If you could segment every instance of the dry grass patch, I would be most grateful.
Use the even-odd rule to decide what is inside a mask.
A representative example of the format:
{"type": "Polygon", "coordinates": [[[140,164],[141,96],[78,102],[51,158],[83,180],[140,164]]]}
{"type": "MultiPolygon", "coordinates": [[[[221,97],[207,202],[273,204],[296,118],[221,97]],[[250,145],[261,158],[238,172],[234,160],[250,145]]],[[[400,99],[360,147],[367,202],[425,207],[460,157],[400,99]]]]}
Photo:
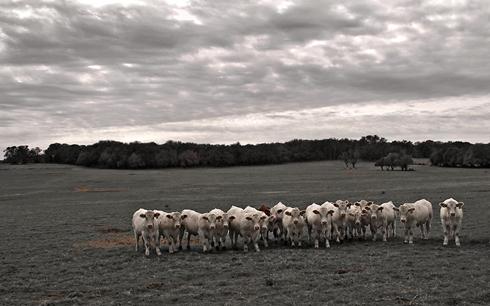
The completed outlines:
{"type": "Polygon", "coordinates": [[[74,192],[120,192],[127,191],[127,189],[121,188],[95,188],[84,186],[78,186],[74,188],[74,192]]]}

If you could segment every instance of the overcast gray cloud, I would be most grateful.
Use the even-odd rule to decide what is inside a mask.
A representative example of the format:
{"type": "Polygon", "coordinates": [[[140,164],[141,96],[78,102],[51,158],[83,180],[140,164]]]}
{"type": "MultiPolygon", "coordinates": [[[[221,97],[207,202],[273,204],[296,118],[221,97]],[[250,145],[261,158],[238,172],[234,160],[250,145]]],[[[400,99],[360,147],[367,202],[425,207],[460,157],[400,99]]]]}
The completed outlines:
{"type": "Polygon", "coordinates": [[[490,141],[487,131],[490,127],[490,62],[487,57],[490,46],[490,4],[479,1],[368,1],[362,0],[342,1],[138,1],[85,0],[81,1],[0,1],[0,147],[18,144],[45,146],[52,142],[91,143],[101,139],[153,141],[163,142],[169,139],[213,143],[279,141],[298,138],[359,137],[373,132],[392,139],[424,139],[490,141]]]}

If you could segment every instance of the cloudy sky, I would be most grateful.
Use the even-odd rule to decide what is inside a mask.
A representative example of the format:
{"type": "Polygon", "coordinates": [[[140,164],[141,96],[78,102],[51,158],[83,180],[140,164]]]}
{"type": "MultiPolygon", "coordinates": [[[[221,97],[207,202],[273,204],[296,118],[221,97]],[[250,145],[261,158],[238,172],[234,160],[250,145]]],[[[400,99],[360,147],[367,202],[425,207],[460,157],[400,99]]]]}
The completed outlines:
{"type": "Polygon", "coordinates": [[[474,142],[490,142],[490,2],[455,0],[423,1],[410,0],[286,1],[261,0],[164,1],[112,0],[48,1],[0,1],[0,147],[24,144],[46,148],[49,143],[58,142],[88,144],[103,139],[164,142],[170,139],[203,143],[248,143],[341,137],[357,138],[369,134],[377,134],[392,140],[464,140],[474,142]]]}

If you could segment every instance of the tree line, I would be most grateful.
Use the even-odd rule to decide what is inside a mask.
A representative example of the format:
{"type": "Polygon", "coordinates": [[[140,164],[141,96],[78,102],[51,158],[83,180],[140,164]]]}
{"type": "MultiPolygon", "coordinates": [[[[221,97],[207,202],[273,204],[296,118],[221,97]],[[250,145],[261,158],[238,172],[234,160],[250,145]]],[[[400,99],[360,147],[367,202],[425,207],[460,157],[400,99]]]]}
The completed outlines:
{"type": "Polygon", "coordinates": [[[57,143],[51,144],[43,153],[39,148],[31,149],[27,146],[9,147],[4,151],[5,157],[4,162],[15,163],[39,162],[69,164],[91,167],[121,169],[137,169],[183,167],[218,167],[273,164],[307,161],[332,160],[343,160],[347,165],[351,164],[353,168],[358,160],[371,161],[378,161],[392,153],[402,154],[406,156],[417,158],[430,158],[432,165],[450,167],[490,167],[490,144],[473,144],[466,142],[440,142],[428,140],[423,142],[399,141],[389,141],[376,135],[369,135],[356,140],[343,138],[339,139],[334,138],[319,140],[301,140],[297,139],[283,143],[267,143],[242,145],[238,143],[227,145],[219,145],[203,144],[169,141],[163,144],[134,142],[130,143],[125,143],[114,141],[100,141],[91,145],[63,144],[57,143]]]}

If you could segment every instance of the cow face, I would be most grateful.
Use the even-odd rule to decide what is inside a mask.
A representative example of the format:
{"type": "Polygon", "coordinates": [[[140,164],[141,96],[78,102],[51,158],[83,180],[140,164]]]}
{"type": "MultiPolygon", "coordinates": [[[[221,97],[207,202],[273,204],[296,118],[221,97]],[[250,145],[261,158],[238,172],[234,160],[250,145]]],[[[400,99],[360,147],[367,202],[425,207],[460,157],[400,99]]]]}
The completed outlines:
{"type": "Polygon", "coordinates": [[[173,212],[165,215],[165,217],[167,220],[167,222],[171,223],[174,228],[178,229],[181,227],[181,223],[182,217],[180,212],[173,212]]]}
{"type": "Polygon", "coordinates": [[[449,199],[445,201],[438,204],[441,205],[439,206],[446,208],[447,210],[448,215],[452,217],[456,216],[456,213],[458,209],[462,209],[463,205],[464,207],[464,202],[457,202],[457,201],[453,199],[449,199]]]}
{"type": "Polygon", "coordinates": [[[399,206],[398,210],[400,214],[400,222],[402,223],[406,223],[411,214],[415,211],[415,208],[413,204],[409,203],[406,203],[399,206]]]}
{"type": "Polygon", "coordinates": [[[285,214],[292,218],[291,219],[292,223],[296,225],[300,224],[304,222],[304,217],[305,212],[304,210],[300,211],[299,208],[292,208],[294,209],[289,209],[285,211],[285,214]]]}
{"type": "Polygon", "coordinates": [[[157,225],[156,220],[160,215],[160,214],[151,210],[149,210],[142,214],[140,214],[140,218],[144,219],[143,225],[145,229],[146,230],[150,231],[154,231],[157,225]]]}
{"type": "Polygon", "coordinates": [[[384,208],[376,204],[372,204],[371,206],[370,204],[370,216],[372,220],[374,220],[378,219],[379,216],[383,209],[384,208]]]}
{"type": "Polygon", "coordinates": [[[352,205],[348,200],[342,201],[344,200],[337,200],[333,205],[338,208],[340,217],[343,218],[345,218],[346,217],[348,208],[352,205]]]}
{"type": "Polygon", "coordinates": [[[261,215],[257,213],[246,213],[244,217],[244,222],[248,223],[246,225],[246,226],[253,229],[255,231],[260,231],[261,227],[261,215]]]}
{"type": "Polygon", "coordinates": [[[370,212],[370,206],[375,203],[371,202],[373,201],[359,200],[361,201],[355,202],[355,205],[360,208],[362,214],[366,215],[367,214],[370,212]]]}
{"type": "Polygon", "coordinates": [[[211,213],[206,213],[202,215],[201,218],[203,220],[207,223],[207,227],[211,230],[215,230],[216,229],[217,217],[215,214],[211,213]]]}
{"type": "Polygon", "coordinates": [[[322,228],[326,230],[328,226],[332,225],[331,224],[331,216],[333,215],[334,211],[335,210],[329,209],[326,207],[321,207],[317,210],[318,209],[313,210],[313,213],[320,216],[320,220],[322,228]]]}

